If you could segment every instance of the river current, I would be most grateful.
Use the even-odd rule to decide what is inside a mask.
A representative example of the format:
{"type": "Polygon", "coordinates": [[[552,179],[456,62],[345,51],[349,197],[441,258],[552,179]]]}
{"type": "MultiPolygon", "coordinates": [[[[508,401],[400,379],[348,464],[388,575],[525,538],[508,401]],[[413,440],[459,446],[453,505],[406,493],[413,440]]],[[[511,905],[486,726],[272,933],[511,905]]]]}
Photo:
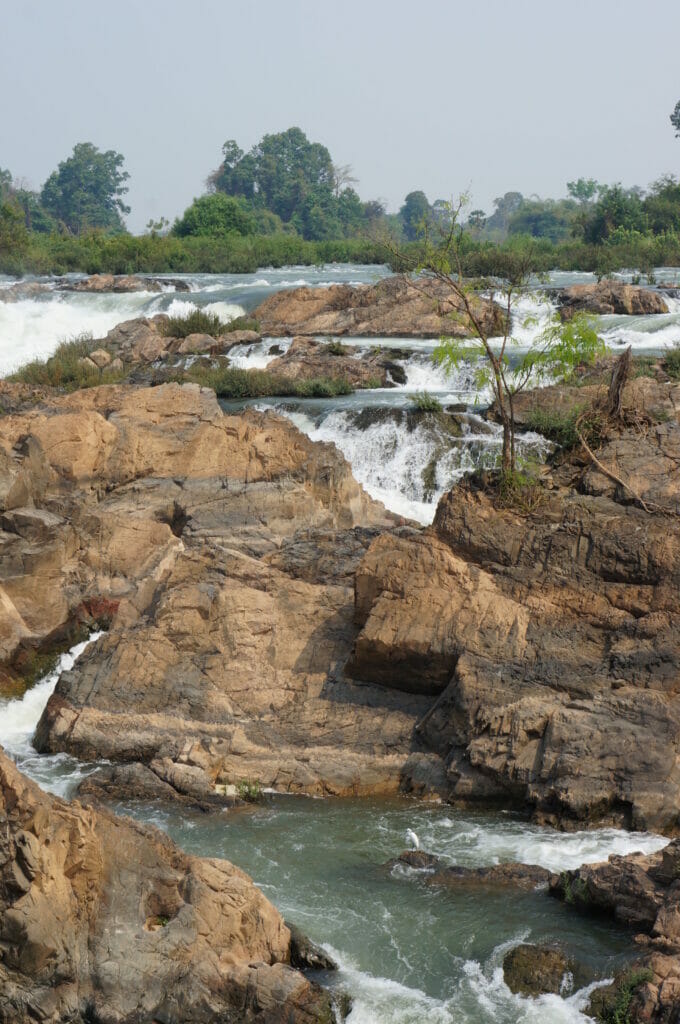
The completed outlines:
{"type": "MultiPolygon", "coordinates": [[[[341,969],[323,981],[355,999],[348,1024],[583,1024],[591,985],[574,992],[567,977],[563,994],[530,999],[513,995],[503,981],[502,958],[518,942],[558,941],[599,979],[609,977],[629,956],[631,936],[606,922],[582,918],[545,894],[473,889],[441,890],[428,886],[425,874],[385,865],[405,848],[407,827],[418,833],[422,848],[453,864],[480,866],[516,860],[559,871],[619,853],[660,849],[663,837],[608,829],[564,834],[529,824],[512,814],[460,812],[441,804],[398,800],[318,800],[270,794],[265,804],[237,812],[206,815],[151,805],[121,806],[117,809],[161,827],[189,852],[228,858],[248,872],[283,914],[334,955],[341,969]]],[[[493,459],[499,437],[475,410],[482,401],[468,369],[449,379],[430,363],[434,343],[407,339],[360,339],[360,347],[376,344],[403,349],[407,385],[325,401],[268,401],[314,439],[334,441],[346,455],[358,479],[390,508],[430,522],[439,496],[467,469],[493,459]],[[435,392],[442,402],[467,406],[462,437],[453,442],[421,426],[409,431],[405,415],[415,391],[435,392]],[[435,451],[439,451],[435,491],[426,495],[421,472],[435,451]]],[[[178,313],[199,305],[227,318],[253,309],[265,296],[280,287],[374,281],[385,272],[382,268],[354,266],[268,270],[245,276],[198,275],[187,278],[192,291],[106,295],[52,292],[34,299],[0,306],[0,375],[29,359],[48,355],[58,342],[86,331],[101,337],[119,321],[163,311],[178,313]]],[[[68,797],[91,767],[64,755],[39,756],[30,742],[36,724],[61,671],[71,666],[85,647],[83,643],[62,657],[59,666],[18,700],[0,701],[0,742],[28,775],[49,791],[68,797]]],[[[637,350],[658,351],[680,341],[680,301],[667,317],[600,317],[600,330],[612,348],[629,343],[637,350]]],[[[271,342],[234,352],[238,366],[266,366],[271,342]]],[[[528,299],[525,311],[546,318],[551,306],[528,299]]],[[[593,277],[560,274],[551,283],[562,285],[593,277]]],[[[677,271],[660,271],[657,279],[674,281],[677,271]]],[[[525,443],[540,448],[541,439],[530,436],[525,443]]]]}

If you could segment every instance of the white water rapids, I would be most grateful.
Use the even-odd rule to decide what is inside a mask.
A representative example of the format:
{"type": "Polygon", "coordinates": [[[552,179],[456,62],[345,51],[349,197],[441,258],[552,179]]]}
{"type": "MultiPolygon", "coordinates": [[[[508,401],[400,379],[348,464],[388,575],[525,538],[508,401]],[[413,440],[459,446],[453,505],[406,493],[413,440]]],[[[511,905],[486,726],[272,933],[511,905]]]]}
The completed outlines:
{"type": "MultiPolygon", "coordinates": [[[[452,864],[477,866],[517,860],[558,871],[636,850],[650,852],[664,846],[664,838],[609,829],[561,834],[505,814],[459,813],[443,805],[395,801],[326,801],[276,797],[252,814],[207,815],[156,806],[123,806],[119,809],[165,828],[185,849],[198,854],[226,857],[247,870],[282,912],[333,954],[341,970],[323,981],[355,998],[348,1024],[583,1024],[591,986],[571,994],[530,999],[513,995],[503,981],[502,958],[517,942],[559,941],[601,979],[613,973],[626,959],[630,938],[604,922],[586,920],[543,894],[441,891],[425,885],[421,873],[382,867],[403,849],[405,828],[415,829],[424,848],[452,864]]],[[[391,509],[428,523],[440,495],[469,468],[493,464],[499,444],[498,428],[482,419],[474,407],[487,396],[477,394],[470,366],[449,377],[431,363],[432,342],[415,339],[347,339],[342,340],[365,349],[377,345],[402,350],[406,385],[329,400],[271,400],[258,404],[276,407],[315,440],[334,441],[349,460],[356,477],[391,509]],[[414,393],[424,390],[460,410],[461,436],[446,436],[434,425],[409,419],[414,393]],[[432,462],[429,493],[422,473],[432,462]]],[[[0,304],[0,375],[33,358],[44,358],[62,341],[86,332],[98,338],[122,320],[161,312],[182,313],[198,305],[227,319],[252,309],[275,289],[306,284],[322,286],[342,281],[370,283],[387,271],[373,266],[265,269],[254,275],[189,276],[190,293],[149,292],[120,295],[95,295],[50,291],[36,298],[0,304]]],[[[73,666],[86,645],[79,645],[61,658],[58,668],[20,699],[0,702],[0,742],[32,779],[51,791],[67,797],[93,767],[63,755],[38,756],[30,740],[60,672],[73,666]]],[[[670,299],[671,313],[658,317],[600,317],[599,330],[613,349],[631,343],[635,350],[657,351],[680,342],[680,301],[670,299]]],[[[274,358],[273,345],[285,350],[291,339],[265,339],[255,346],[241,346],[232,353],[232,366],[263,368],[274,358]]],[[[517,314],[538,313],[539,325],[550,314],[550,306],[527,300],[517,314]]],[[[523,439],[528,453],[544,454],[545,443],[535,435],[523,439]]],[[[590,276],[557,275],[551,283],[565,285],[590,276]]]]}

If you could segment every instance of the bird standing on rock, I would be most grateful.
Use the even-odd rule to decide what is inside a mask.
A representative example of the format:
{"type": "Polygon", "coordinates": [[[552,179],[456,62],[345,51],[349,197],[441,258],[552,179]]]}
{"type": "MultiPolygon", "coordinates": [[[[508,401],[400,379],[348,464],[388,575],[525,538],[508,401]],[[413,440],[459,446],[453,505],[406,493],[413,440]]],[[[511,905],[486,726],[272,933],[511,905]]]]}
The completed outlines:
{"type": "Polygon", "coordinates": [[[417,851],[420,847],[419,838],[413,830],[409,828],[406,831],[406,841],[411,844],[411,848],[417,851]]]}

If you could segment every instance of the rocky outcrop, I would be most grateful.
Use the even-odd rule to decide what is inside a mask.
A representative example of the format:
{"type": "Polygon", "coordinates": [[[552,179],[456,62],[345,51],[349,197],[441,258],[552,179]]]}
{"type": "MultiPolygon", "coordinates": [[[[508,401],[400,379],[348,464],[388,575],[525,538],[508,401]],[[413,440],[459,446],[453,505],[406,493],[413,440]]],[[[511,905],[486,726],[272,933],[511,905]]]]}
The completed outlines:
{"type": "Polygon", "coordinates": [[[398,858],[388,862],[387,867],[391,869],[401,866],[423,872],[423,881],[428,885],[459,889],[476,887],[493,888],[510,888],[527,891],[535,891],[539,889],[547,889],[550,878],[550,872],[540,866],[511,862],[474,868],[457,865],[448,865],[436,856],[421,850],[404,851],[398,858]]]}
{"type": "MultiPolygon", "coordinates": [[[[415,282],[403,274],[383,279],[374,285],[336,285],[326,288],[304,287],[280,291],[264,301],[253,313],[260,323],[263,334],[271,336],[303,335],[413,337],[438,338],[444,335],[459,337],[470,336],[471,329],[465,313],[444,283],[426,279],[415,282]]],[[[490,335],[502,334],[504,321],[500,307],[484,299],[476,299],[477,313],[490,335]]]]}
{"type": "Polygon", "coordinates": [[[668,306],[661,294],[656,291],[615,281],[603,281],[598,283],[575,285],[557,292],[557,301],[560,308],[560,315],[563,320],[569,320],[576,313],[643,315],[669,313],[668,306]]]}
{"type": "Polygon", "coordinates": [[[100,273],[88,277],[73,280],[68,278],[59,284],[59,289],[65,291],[99,293],[124,293],[145,291],[150,292],[160,292],[165,288],[171,288],[175,291],[187,293],[190,289],[188,283],[181,279],[173,278],[164,278],[142,277],[134,275],[114,275],[106,273],[100,273]]]}
{"type": "Polygon", "coordinates": [[[604,914],[635,930],[640,957],[631,967],[618,976],[612,986],[594,993],[589,1012],[605,1020],[607,1010],[625,1000],[628,1020],[657,1024],[671,1024],[680,1015],[680,841],[675,840],[660,851],[649,855],[611,856],[607,862],[584,865],[573,871],[567,871],[551,879],[550,892],[572,906],[587,913],[604,914]]]}
{"type": "Polygon", "coordinates": [[[403,365],[392,359],[387,355],[374,351],[362,356],[356,348],[348,345],[328,345],[308,337],[296,337],[286,352],[269,363],[267,373],[297,381],[317,379],[340,379],[347,382],[354,388],[375,387],[391,387],[398,383],[405,383],[406,375],[403,365]]]}
{"type": "MultiPolygon", "coordinates": [[[[634,828],[678,830],[678,753],[680,741],[680,664],[679,621],[680,547],[675,516],[680,488],[680,471],[674,458],[680,427],[675,417],[646,430],[620,428],[597,448],[600,460],[624,473],[635,467],[634,487],[641,496],[657,502],[648,511],[582,455],[567,463],[544,487],[533,514],[501,506],[485,480],[467,480],[441,499],[432,529],[377,537],[356,572],[354,617],[360,629],[348,670],[357,679],[436,698],[415,729],[424,750],[415,750],[404,774],[404,784],[417,792],[436,790],[454,801],[513,804],[547,823],[608,822],[634,828]]],[[[669,387],[645,381],[649,404],[658,404],[669,387]]]]}
{"type": "Polygon", "coordinates": [[[198,1024],[221,1020],[273,1024],[329,1024],[333,1018],[328,996],[290,964],[308,947],[297,933],[294,943],[283,919],[244,873],[226,861],[192,857],[181,852],[162,832],[47,795],[21,775],[0,749],[0,1022],[26,1024],[39,1020],[49,1024],[127,1024],[132,1021],[189,1020],[198,1024]]]}
{"type": "Polygon", "coordinates": [[[352,574],[378,532],[395,528],[395,521],[356,484],[344,459],[333,446],[312,443],[287,421],[270,414],[223,415],[212,393],[191,385],[168,385],[153,389],[97,388],[54,399],[52,404],[0,421],[0,435],[6,466],[0,593],[5,607],[0,638],[2,661],[11,667],[24,649],[48,647],[75,620],[97,621],[102,601],[111,609],[109,633],[88,650],[71,674],[65,673],[39,727],[37,739],[42,750],[68,749],[87,759],[104,758],[146,769],[100,781],[106,791],[175,792],[195,802],[205,802],[243,778],[292,792],[362,793],[395,791],[413,745],[413,727],[429,702],[354,682],[343,671],[357,633],[353,621],[352,574]]]}

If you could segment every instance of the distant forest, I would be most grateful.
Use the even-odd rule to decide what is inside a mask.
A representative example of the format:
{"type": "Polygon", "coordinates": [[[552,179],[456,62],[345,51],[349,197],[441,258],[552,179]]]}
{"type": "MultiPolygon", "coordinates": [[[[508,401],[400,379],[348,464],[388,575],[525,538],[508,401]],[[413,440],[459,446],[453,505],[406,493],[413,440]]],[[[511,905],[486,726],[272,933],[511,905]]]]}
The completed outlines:
{"type": "MultiPolygon", "coordinates": [[[[265,136],[246,153],[231,139],[224,144],[219,165],[206,178],[206,190],[171,224],[167,218],[149,222],[145,234],[133,237],[125,229],[127,181],[123,155],[112,150],[102,152],[90,143],[79,143],[49,176],[40,191],[34,191],[0,167],[0,272],[62,273],[69,270],[241,272],[265,265],[335,261],[385,262],[387,257],[381,239],[388,237],[401,247],[416,246],[424,231],[445,230],[451,217],[449,201],[429,198],[420,188],[408,193],[397,215],[388,213],[382,199],[361,200],[351,166],[336,164],[325,146],[309,140],[299,127],[265,136]]],[[[659,263],[680,263],[680,181],[668,173],[644,188],[602,183],[586,177],[567,183],[565,197],[547,199],[511,191],[495,199],[491,210],[471,209],[464,220],[472,263],[493,264],[490,248],[534,245],[537,269],[569,265],[606,272],[620,265],[638,266],[644,271],[659,263]]],[[[672,126],[680,137],[679,103],[671,116],[672,126]]]]}

